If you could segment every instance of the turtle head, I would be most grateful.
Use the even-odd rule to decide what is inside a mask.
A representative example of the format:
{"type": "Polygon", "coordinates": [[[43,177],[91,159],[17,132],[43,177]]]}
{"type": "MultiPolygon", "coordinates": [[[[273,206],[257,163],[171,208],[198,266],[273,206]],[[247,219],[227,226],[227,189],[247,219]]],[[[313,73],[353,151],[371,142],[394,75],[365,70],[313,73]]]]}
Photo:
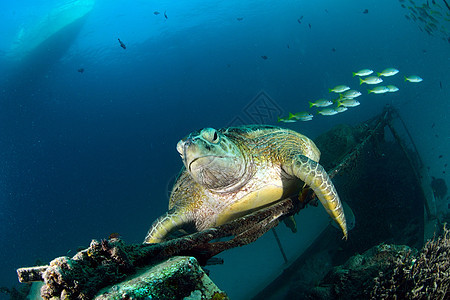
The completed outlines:
{"type": "Polygon", "coordinates": [[[235,143],[222,133],[212,128],[206,128],[192,133],[177,143],[177,150],[180,154],[186,168],[196,182],[209,189],[219,192],[228,190],[241,182],[246,171],[246,161],[244,156],[235,143]]]}

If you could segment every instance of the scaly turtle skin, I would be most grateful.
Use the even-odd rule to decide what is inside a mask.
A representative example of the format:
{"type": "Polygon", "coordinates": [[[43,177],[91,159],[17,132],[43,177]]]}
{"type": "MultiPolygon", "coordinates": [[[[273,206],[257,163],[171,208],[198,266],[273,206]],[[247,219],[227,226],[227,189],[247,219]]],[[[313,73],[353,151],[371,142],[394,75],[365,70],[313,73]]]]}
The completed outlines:
{"type": "Polygon", "coordinates": [[[154,222],[143,243],[157,243],[163,241],[168,234],[178,229],[193,229],[199,231],[223,224],[299,192],[306,184],[313,190],[329,214],[340,226],[346,239],[347,229],[343,208],[334,186],[325,170],[319,163],[320,152],[314,143],[309,138],[294,131],[273,126],[253,126],[231,127],[218,130],[207,128],[192,133],[177,143],[177,149],[185,165],[173,187],[169,202],[169,211],[154,222]]]}

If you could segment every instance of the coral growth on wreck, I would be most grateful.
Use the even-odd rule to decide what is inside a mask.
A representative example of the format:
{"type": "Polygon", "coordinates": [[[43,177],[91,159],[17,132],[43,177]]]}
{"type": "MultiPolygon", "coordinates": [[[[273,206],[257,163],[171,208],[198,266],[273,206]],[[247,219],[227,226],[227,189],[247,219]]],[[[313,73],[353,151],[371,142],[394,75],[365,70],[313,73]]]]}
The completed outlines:
{"type": "Polygon", "coordinates": [[[343,265],[333,268],[318,285],[310,289],[297,290],[297,295],[301,295],[302,299],[431,299],[450,299],[450,231],[444,227],[442,235],[427,242],[421,251],[402,245],[381,244],[371,248],[362,254],[358,254],[352,257],[343,265]]]}
{"type": "Polygon", "coordinates": [[[374,279],[375,285],[370,295],[379,299],[392,299],[395,297],[398,299],[450,299],[450,230],[444,227],[444,231],[441,236],[427,242],[421,251],[417,256],[412,255],[402,256],[396,259],[388,272],[379,274],[379,276],[374,279]]]}

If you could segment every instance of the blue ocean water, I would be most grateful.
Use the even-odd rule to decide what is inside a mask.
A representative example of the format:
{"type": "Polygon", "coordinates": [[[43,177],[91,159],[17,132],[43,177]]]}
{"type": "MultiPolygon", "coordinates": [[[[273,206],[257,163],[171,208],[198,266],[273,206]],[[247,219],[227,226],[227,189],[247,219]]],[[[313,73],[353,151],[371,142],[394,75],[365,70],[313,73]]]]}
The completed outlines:
{"type": "MultiPolygon", "coordinates": [[[[259,123],[279,125],[276,116],[286,116],[288,112],[309,111],[308,102],[329,96],[328,89],[342,83],[361,90],[360,106],[334,116],[315,115],[312,121],[281,124],[313,138],[340,123],[355,124],[378,114],[386,104],[392,104],[400,110],[432,175],[450,181],[445,164],[449,162],[450,136],[450,44],[444,33],[431,35],[403,16],[409,12],[396,1],[133,1],[95,1],[89,13],[65,27],[60,25],[71,16],[64,15],[58,20],[62,1],[22,1],[1,2],[0,78],[0,286],[16,285],[15,268],[32,265],[38,260],[45,262],[58,256],[74,254],[78,246],[86,248],[92,238],[101,239],[116,231],[129,243],[142,241],[152,221],[167,210],[167,195],[182,164],[175,147],[178,140],[197,128],[259,123]],[[382,95],[367,94],[366,88],[351,73],[363,68],[370,68],[379,72],[388,67],[396,67],[401,72],[385,81],[399,86],[399,92],[382,95]],[[53,26],[58,28],[42,48],[36,40],[53,26]],[[416,84],[403,81],[403,75],[419,75],[425,80],[416,84]],[[126,50],[120,46],[118,38],[126,45],[126,50]]],[[[449,38],[450,22],[444,20],[442,24],[449,38]]],[[[78,5],[80,1],[68,1],[65,8],[78,5]]],[[[449,13],[441,0],[443,14],[449,13]]]]}

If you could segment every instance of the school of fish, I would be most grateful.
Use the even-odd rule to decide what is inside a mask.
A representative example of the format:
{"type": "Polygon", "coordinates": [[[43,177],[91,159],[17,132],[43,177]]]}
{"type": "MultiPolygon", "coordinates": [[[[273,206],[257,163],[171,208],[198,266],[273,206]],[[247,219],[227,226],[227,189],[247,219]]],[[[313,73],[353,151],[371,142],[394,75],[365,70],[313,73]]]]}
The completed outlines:
{"type": "Polygon", "coordinates": [[[401,7],[407,10],[405,17],[408,21],[415,23],[418,27],[420,31],[425,32],[430,36],[439,38],[450,43],[450,5],[448,0],[439,1],[435,0],[399,0],[401,7]]]}
{"type": "MultiPolygon", "coordinates": [[[[362,103],[356,99],[363,94],[359,91],[347,85],[338,85],[333,88],[328,89],[329,93],[338,97],[334,99],[329,99],[321,98],[315,101],[308,101],[310,110],[315,106],[317,109],[317,114],[325,116],[330,116],[338,114],[360,105],[362,103]]],[[[398,87],[392,84],[386,85],[379,85],[389,78],[399,73],[398,69],[390,67],[385,69],[380,72],[375,72],[370,69],[362,69],[356,72],[352,72],[353,77],[358,77],[360,86],[364,84],[368,86],[367,93],[370,94],[375,94],[394,93],[400,90],[398,87]]],[[[307,111],[302,111],[295,113],[289,112],[288,116],[284,117],[278,117],[278,122],[291,123],[301,121],[311,121],[315,115],[307,111]]],[[[404,82],[418,83],[423,80],[420,76],[414,75],[404,75],[404,82]]]]}

